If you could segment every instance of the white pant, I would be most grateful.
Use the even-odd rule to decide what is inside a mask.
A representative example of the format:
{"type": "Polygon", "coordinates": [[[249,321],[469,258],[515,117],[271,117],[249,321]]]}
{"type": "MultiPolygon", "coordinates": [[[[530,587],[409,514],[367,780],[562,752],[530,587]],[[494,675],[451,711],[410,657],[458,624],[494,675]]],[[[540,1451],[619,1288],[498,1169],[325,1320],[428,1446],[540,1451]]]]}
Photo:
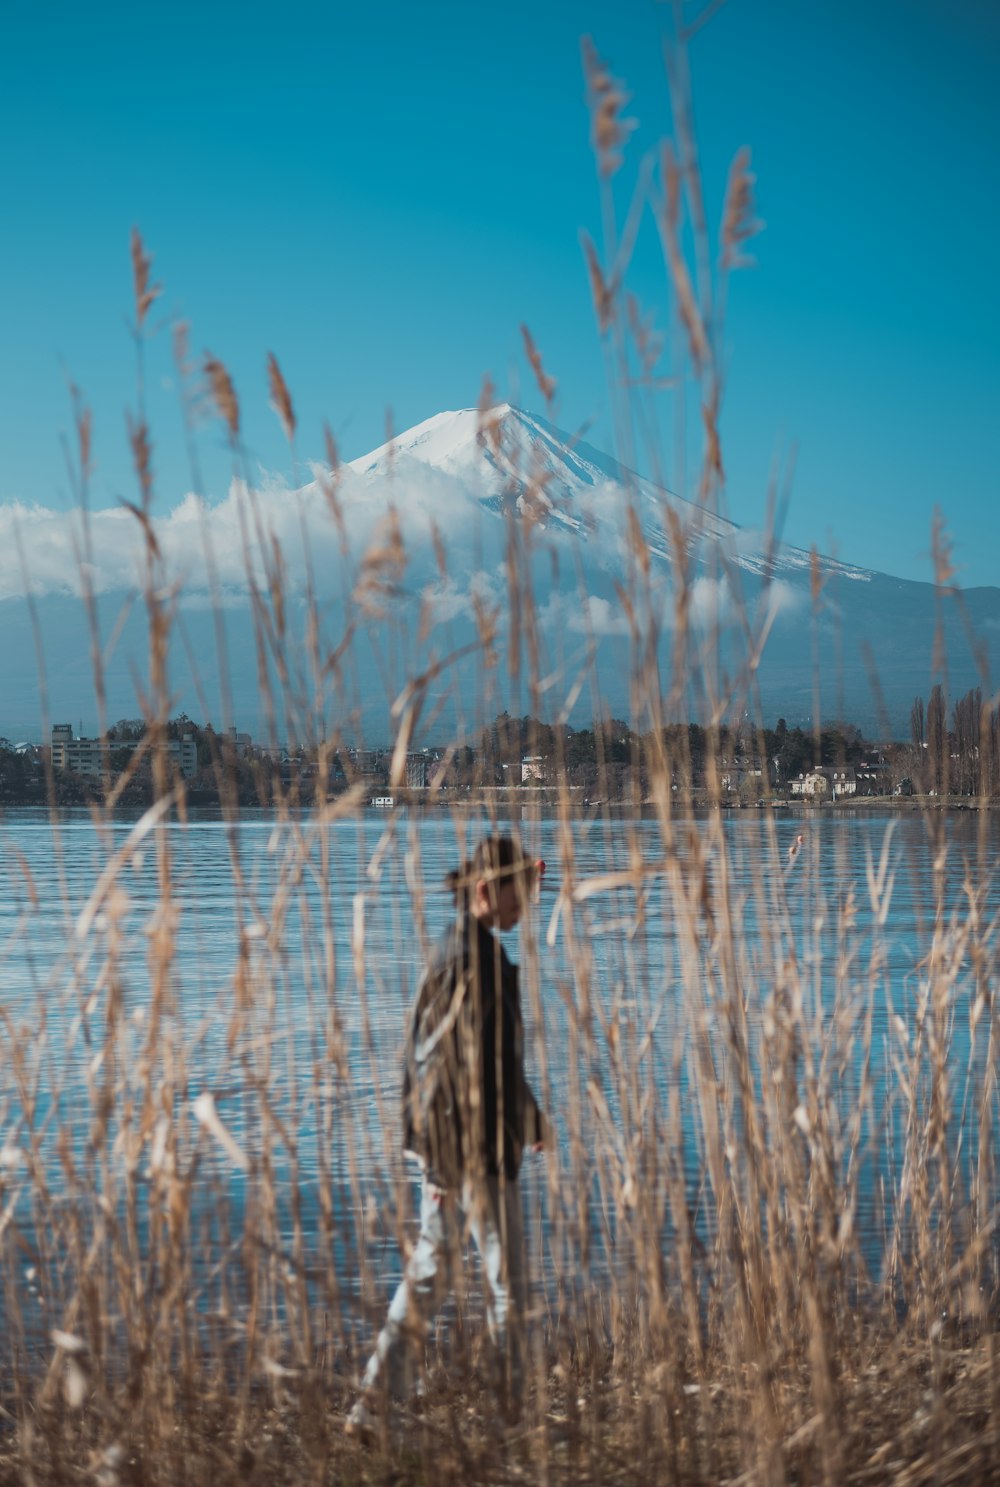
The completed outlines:
{"type": "Polygon", "coordinates": [[[365,1393],[386,1385],[392,1393],[407,1393],[409,1349],[422,1350],[430,1322],[451,1288],[453,1259],[463,1239],[463,1219],[475,1242],[485,1271],[487,1324],[500,1361],[502,1386],[513,1401],[520,1398],[523,1382],[522,1352],[526,1283],[523,1218],[518,1180],[489,1177],[464,1183],[460,1200],[454,1192],[443,1190],[424,1178],[422,1183],[419,1236],[363,1377],[365,1393]]]}

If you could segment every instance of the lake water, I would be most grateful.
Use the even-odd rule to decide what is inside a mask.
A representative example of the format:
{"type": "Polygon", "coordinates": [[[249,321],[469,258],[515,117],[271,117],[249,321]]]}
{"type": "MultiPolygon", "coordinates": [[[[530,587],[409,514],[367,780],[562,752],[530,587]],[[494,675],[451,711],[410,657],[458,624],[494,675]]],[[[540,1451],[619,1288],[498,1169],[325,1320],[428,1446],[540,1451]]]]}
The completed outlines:
{"type": "MultiPolygon", "coordinates": [[[[482,828],[474,818],[369,814],[322,825],[246,812],[234,828],[213,817],[162,824],[130,846],[136,822],[122,819],[100,833],[85,813],[52,824],[43,812],[10,812],[0,827],[0,1138],[7,1193],[38,1222],[24,1152],[35,1150],[54,1202],[85,1172],[96,1182],[118,1181],[128,1164],[147,1183],[163,1129],[176,1125],[178,1160],[197,1161],[207,1207],[238,1229],[255,1182],[277,1192],[278,1244],[290,1244],[300,1221],[310,1262],[322,1269],[324,1184],[334,1211],[332,1245],[347,1290],[364,1276],[381,1296],[397,1262],[394,1217],[405,1196],[397,1147],[400,1045],[427,943],[448,925],[452,904],[438,886],[482,828]],[[230,1143],[202,1129],[192,1112],[208,1093],[230,1143]],[[97,1109],[109,1119],[100,1163],[92,1157],[97,1109]],[[169,853],[170,911],[162,909],[160,846],[169,853]],[[106,893],[100,877],[113,858],[122,859],[106,893]]],[[[940,842],[922,815],[826,809],[796,817],[737,810],[681,829],[669,861],[655,820],[521,821],[526,848],[549,864],[536,905],[508,948],[520,960],[532,1079],[555,1121],[557,1181],[549,1187],[541,1158],[530,1159],[524,1177],[546,1275],[555,1285],[585,1248],[595,1266],[619,1262],[616,1202],[649,1170],[650,1101],[682,1158],[690,1207],[704,1233],[712,1230],[703,1129],[692,1058],[702,1016],[722,1091],[732,1053],[721,1009],[726,987],[738,983],[758,1080],[769,1065],[765,1045],[783,975],[802,997],[819,1088],[846,1130],[864,1092],[865,1127],[852,1159],[864,1253],[876,1271],[894,1213],[907,1111],[898,1083],[901,1050],[915,1046],[934,926],[949,955],[946,1055],[951,1069],[952,1135],[969,1165],[979,1151],[973,1092],[989,1052],[973,1008],[995,984],[1000,817],[964,812],[937,819],[940,842]],[[547,1244],[558,1225],[578,1225],[574,1243],[547,1244]],[[577,897],[571,908],[560,895],[569,858],[577,897]],[[785,866],[798,833],[805,837],[794,864],[785,866]],[[631,882],[596,882],[611,873],[632,874],[631,882]],[[693,921],[680,900],[702,905],[693,921]]]]}

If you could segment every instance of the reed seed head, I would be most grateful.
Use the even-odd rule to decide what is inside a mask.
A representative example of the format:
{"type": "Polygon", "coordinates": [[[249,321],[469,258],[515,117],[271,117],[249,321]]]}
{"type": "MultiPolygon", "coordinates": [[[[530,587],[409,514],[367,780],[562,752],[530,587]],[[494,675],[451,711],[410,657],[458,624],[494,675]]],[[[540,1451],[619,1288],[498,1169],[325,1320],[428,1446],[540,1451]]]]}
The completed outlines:
{"type": "Polygon", "coordinates": [[[225,366],[209,353],[206,353],[203,368],[208,384],[209,391],[219,413],[227,425],[231,439],[237,441],[240,428],[240,414],[239,405],[232,380],[225,366]]]}
{"type": "Polygon", "coordinates": [[[589,36],[584,36],[581,45],[584,72],[587,86],[587,100],[591,118],[591,144],[597,158],[600,176],[607,180],[619,170],[623,162],[623,151],[629,137],[638,125],[636,120],[622,117],[622,111],[631,98],[619,81],[614,79],[589,36]]]}
{"type": "Polygon", "coordinates": [[[537,384],[548,407],[552,406],[557,386],[557,381],[545,372],[541,355],[535,343],[527,325],[522,323],[521,330],[527,357],[535,376],[537,384]]]}
{"type": "Polygon", "coordinates": [[[268,357],[268,377],[271,405],[281,422],[284,433],[290,444],[293,440],[296,428],[296,420],[290,393],[275,356],[269,352],[268,357]]]}
{"type": "Polygon", "coordinates": [[[141,332],[150,308],[155,301],[162,293],[162,285],[150,283],[151,257],[146,253],[141,235],[137,227],[132,228],[130,248],[132,264],[137,329],[141,332]]]}
{"type": "Polygon", "coordinates": [[[724,270],[753,265],[754,260],[741,252],[743,244],[762,231],[764,225],[755,215],[753,191],[757,176],[749,169],[751,156],[749,148],[744,147],[739,150],[730,167],[725,200],[722,229],[722,262],[724,270]]]}

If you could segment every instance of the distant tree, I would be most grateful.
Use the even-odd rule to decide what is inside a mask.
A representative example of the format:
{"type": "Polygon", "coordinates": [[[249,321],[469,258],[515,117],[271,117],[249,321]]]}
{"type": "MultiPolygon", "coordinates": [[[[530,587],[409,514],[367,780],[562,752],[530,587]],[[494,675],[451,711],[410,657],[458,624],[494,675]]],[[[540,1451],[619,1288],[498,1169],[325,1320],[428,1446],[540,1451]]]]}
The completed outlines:
{"type": "Polygon", "coordinates": [[[923,698],[919,696],[914,699],[911,709],[910,718],[911,739],[915,748],[922,750],[926,739],[925,724],[925,712],[923,698]]]}
{"type": "Polygon", "coordinates": [[[813,744],[811,738],[806,735],[799,726],[791,730],[786,730],[785,736],[777,755],[777,769],[779,778],[783,783],[795,777],[813,763],[813,744]]]}
{"type": "Polygon", "coordinates": [[[625,764],[629,763],[632,757],[633,736],[630,726],[622,720],[612,718],[598,725],[606,763],[625,764]]]}
{"type": "Polygon", "coordinates": [[[567,734],[566,741],[566,762],[568,768],[584,766],[596,766],[597,760],[597,753],[595,737],[592,730],[575,730],[567,734]]]}
{"type": "Polygon", "coordinates": [[[195,723],[190,719],[186,713],[182,713],[177,718],[171,719],[167,722],[166,729],[167,736],[172,739],[179,739],[188,734],[196,735],[201,731],[195,723]]]}
{"type": "Polygon", "coordinates": [[[687,729],[689,755],[693,782],[699,780],[704,773],[707,751],[707,735],[704,727],[696,723],[690,723],[687,729]]]}
{"type": "Polygon", "coordinates": [[[539,756],[547,760],[553,758],[557,751],[555,730],[548,724],[530,716],[522,719],[521,741],[522,745],[522,755],[539,756]]]}
{"type": "Polygon", "coordinates": [[[943,690],[940,684],[936,684],[932,690],[927,706],[926,727],[928,766],[925,788],[943,795],[947,790],[949,744],[946,723],[946,708],[943,690]]]}
{"type": "Polygon", "coordinates": [[[868,745],[862,733],[854,724],[841,722],[831,724],[820,733],[820,757],[818,761],[823,766],[842,766],[859,763],[868,750],[868,745]]]}
{"type": "Polygon", "coordinates": [[[978,794],[980,789],[980,740],[982,720],[982,696],[980,688],[973,688],[954,704],[953,715],[954,744],[957,757],[955,788],[962,794],[978,794]]]}
{"type": "Polygon", "coordinates": [[[146,722],[142,719],[120,719],[108,730],[107,737],[110,742],[137,742],[142,739],[146,731],[146,722]]]}
{"type": "Polygon", "coordinates": [[[457,748],[453,757],[452,770],[457,783],[468,785],[475,783],[477,767],[477,760],[474,750],[468,746],[457,748]]]}
{"type": "Polygon", "coordinates": [[[0,741],[0,799],[14,803],[39,799],[42,784],[41,777],[32,760],[26,753],[19,753],[6,738],[0,741]]]}
{"type": "Polygon", "coordinates": [[[219,757],[220,741],[210,722],[202,729],[198,728],[194,729],[197,753],[198,772],[211,768],[215,760],[219,757]]]}
{"type": "Polygon", "coordinates": [[[992,796],[1000,795],[1000,705],[990,708],[982,730],[982,736],[985,742],[985,759],[981,761],[983,787],[992,796]]]}
{"type": "Polygon", "coordinates": [[[767,783],[766,778],[762,775],[748,773],[739,783],[738,790],[739,798],[744,804],[753,803],[764,795],[767,783]]]}

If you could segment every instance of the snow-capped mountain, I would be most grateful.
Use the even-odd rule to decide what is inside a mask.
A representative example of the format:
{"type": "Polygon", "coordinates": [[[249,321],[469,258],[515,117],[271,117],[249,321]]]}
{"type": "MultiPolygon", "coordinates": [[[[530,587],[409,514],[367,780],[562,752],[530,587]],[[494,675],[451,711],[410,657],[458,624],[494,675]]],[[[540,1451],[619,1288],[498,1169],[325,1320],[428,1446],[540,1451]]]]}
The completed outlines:
{"type": "MultiPolygon", "coordinates": [[[[844,716],[870,728],[885,720],[904,733],[911,701],[932,686],[935,624],[942,622],[953,697],[983,681],[982,665],[1000,633],[1000,588],[982,588],[939,602],[932,584],[911,583],[824,556],[815,575],[811,555],[708,513],[534,414],[503,406],[440,413],[332,473],[317,466],[314,480],[296,491],[274,478],[249,491],[237,483],[214,505],[189,496],[155,523],[167,581],[179,594],[170,672],[178,709],[221,717],[222,674],[228,675],[233,716],[259,733],[263,724],[257,639],[251,619],[247,562],[258,595],[279,595],[299,704],[306,705],[314,677],[303,645],[304,591],[312,583],[322,618],[321,652],[341,658],[325,672],[332,711],[359,718],[369,739],[390,736],[389,708],[412,677],[427,674],[427,711],[444,733],[456,718],[471,727],[476,713],[529,707],[588,719],[597,706],[628,715],[635,660],[634,627],[657,637],[662,688],[678,683],[693,716],[698,702],[698,653],[711,626],[721,622],[720,665],[738,697],[757,690],[767,718],[807,719],[813,711],[817,675],[823,716],[844,716]],[[679,594],[690,635],[682,677],[672,675],[679,594]],[[214,612],[221,605],[227,642],[220,658],[214,612]],[[970,657],[969,630],[979,637],[979,663],[970,657]],[[526,594],[533,620],[524,634],[526,594]]],[[[39,731],[39,674],[15,542],[3,542],[4,527],[16,518],[30,570],[53,717],[93,720],[92,640],[81,620],[80,532],[61,515],[40,508],[0,509],[0,612],[6,644],[0,652],[1,733],[39,731]]],[[[145,673],[146,643],[141,605],[127,606],[142,567],[139,525],[119,508],[91,512],[89,581],[96,594],[112,718],[136,713],[134,681],[145,673]]]]}
{"type": "MultiPolygon", "coordinates": [[[[549,527],[585,538],[604,522],[618,520],[618,499],[624,493],[635,499],[651,554],[669,562],[673,542],[663,522],[666,505],[674,512],[693,552],[711,540],[722,541],[735,564],[749,573],[808,571],[812,560],[807,552],[791,547],[770,547],[761,534],[749,532],[638,475],[581,440],[562,432],[541,417],[503,403],[485,413],[471,409],[439,413],[350,464],[350,471],[376,486],[394,478],[402,484],[415,464],[450,476],[485,507],[500,512],[509,507],[549,527]]],[[[867,570],[823,557],[823,572],[863,582],[875,576],[867,570]]]]}

